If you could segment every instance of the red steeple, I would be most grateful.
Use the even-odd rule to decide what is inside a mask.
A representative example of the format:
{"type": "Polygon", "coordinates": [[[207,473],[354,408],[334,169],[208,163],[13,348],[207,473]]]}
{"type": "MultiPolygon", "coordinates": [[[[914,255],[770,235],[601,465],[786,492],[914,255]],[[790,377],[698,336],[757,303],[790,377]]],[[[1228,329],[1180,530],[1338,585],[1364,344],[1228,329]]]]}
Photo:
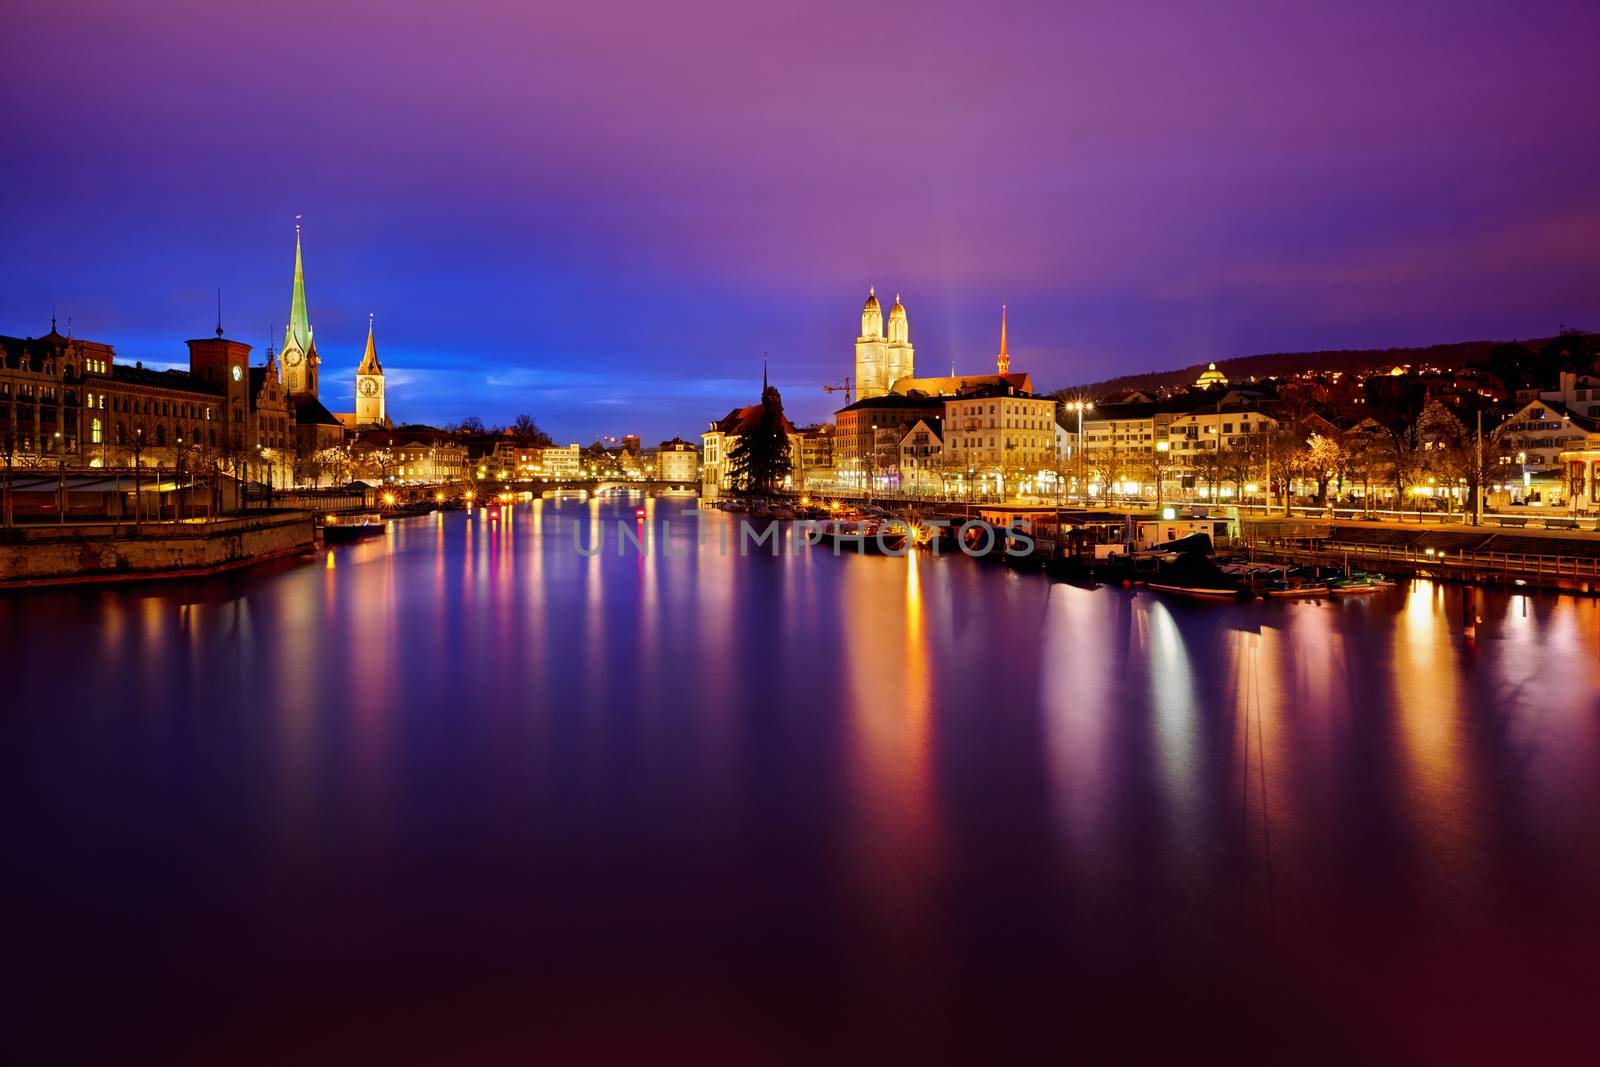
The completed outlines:
{"type": "Polygon", "coordinates": [[[1008,374],[1009,362],[1009,357],[1007,349],[1006,322],[1006,309],[1003,303],[1002,308],[1002,320],[999,352],[997,358],[997,368],[1000,375],[1008,374]]]}

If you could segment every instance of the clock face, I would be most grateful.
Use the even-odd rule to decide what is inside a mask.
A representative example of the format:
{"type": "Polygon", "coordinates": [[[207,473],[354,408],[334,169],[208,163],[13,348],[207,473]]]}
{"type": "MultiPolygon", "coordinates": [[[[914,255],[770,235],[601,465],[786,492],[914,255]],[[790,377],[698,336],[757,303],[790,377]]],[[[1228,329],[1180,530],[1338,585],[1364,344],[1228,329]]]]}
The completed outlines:
{"type": "Polygon", "coordinates": [[[291,367],[298,366],[302,360],[302,355],[297,349],[292,349],[283,355],[285,364],[291,367]]]}
{"type": "Polygon", "coordinates": [[[371,397],[375,395],[377,391],[377,385],[376,381],[370,378],[363,378],[358,387],[360,392],[365,396],[371,397]]]}
{"type": "Polygon", "coordinates": [[[234,365],[231,369],[231,374],[234,381],[237,382],[242,379],[242,368],[238,365],[234,365]]]}

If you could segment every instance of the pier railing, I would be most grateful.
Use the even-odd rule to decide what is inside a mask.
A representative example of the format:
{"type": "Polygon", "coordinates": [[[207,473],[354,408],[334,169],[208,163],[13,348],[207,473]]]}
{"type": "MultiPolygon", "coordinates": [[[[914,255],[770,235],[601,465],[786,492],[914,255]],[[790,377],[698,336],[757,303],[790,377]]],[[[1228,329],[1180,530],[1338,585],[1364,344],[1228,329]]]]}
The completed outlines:
{"type": "Polygon", "coordinates": [[[1541,576],[1600,578],[1600,557],[1493,551],[1453,551],[1441,549],[1334,542],[1325,542],[1321,551],[1327,554],[1371,560],[1401,562],[1428,567],[1462,568],[1541,576]]]}
{"type": "Polygon", "coordinates": [[[1326,540],[1310,544],[1291,541],[1258,540],[1250,542],[1254,549],[1265,554],[1294,558],[1328,560],[1358,560],[1365,564],[1400,564],[1408,569],[1448,573],[1495,574],[1513,578],[1600,580],[1600,556],[1563,554],[1489,549],[1458,549],[1326,540]]]}

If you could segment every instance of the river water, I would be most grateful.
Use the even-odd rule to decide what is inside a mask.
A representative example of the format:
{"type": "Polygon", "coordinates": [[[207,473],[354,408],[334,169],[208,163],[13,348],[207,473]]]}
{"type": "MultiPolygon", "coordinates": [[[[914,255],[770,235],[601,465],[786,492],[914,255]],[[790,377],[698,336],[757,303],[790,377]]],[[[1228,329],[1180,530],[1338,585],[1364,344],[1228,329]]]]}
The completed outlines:
{"type": "Polygon", "coordinates": [[[1600,604],[1576,597],[1476,591],[1476,634],[1463,633],[1463,589],[1420,582],[1346,603],[1196,604],[1123,589],[1082,589],[963,558],[722,554],[723,514],[684,519],[681,502],[538,503],[396,521],[383,539],[209,582],[0,596],[0,638],[10,675],[2,719],[9,972],[16,977],[6,1038],[18,1062],[308,1063],[617,1062],[1032,1062],[1141,1057],[1348,1062],[1547,1061],[1590,1037],[1600,934],[1600,604]],[[617,522],[656,532],[655,552],[615,551],[617,522]],[[575,550],[573,532],[607,539],[592,559],[575,550]]]}

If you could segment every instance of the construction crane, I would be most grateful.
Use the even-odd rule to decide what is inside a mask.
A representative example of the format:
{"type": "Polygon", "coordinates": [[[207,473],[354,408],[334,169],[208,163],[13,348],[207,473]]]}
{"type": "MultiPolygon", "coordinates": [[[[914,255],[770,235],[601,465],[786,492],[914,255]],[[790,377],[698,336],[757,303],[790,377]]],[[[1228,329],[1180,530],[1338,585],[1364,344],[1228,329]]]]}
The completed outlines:
{"type": "Polygon", "coordinates": [[[822,390],[830,394],[842,391],[845,393],[845,406],[849,406],[851,402],[852,379],[847,376],[842,380],[841,384],[835,385],[822,385],[822,390]]]}

